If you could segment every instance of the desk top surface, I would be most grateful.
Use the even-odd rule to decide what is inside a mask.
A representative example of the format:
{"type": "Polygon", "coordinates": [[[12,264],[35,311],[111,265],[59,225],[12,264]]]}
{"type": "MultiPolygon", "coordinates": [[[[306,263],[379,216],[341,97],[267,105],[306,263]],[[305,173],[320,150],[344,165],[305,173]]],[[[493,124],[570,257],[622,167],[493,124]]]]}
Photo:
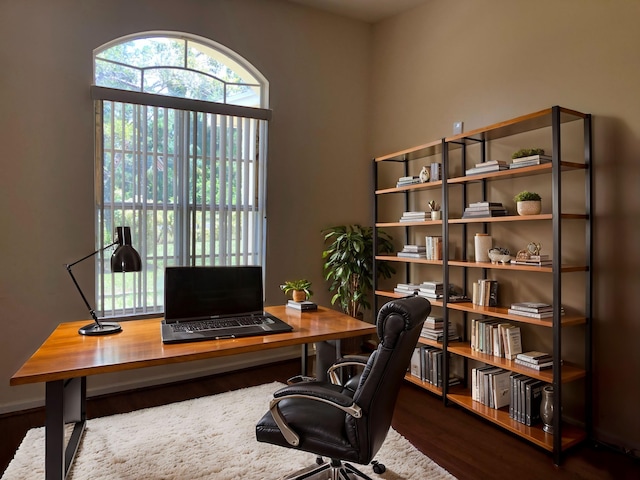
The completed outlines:
{"type": "Polygon", "coordinates": [[[122,321],[123,332],[102,336],[86,336],[78,334],[78,329],[86,324],[87,320],[60,324],[38,349],[10,379],[10,386],[51,381],[111,372],[239,354],[327,340],[352,337],[376,333],[375,325],[360,321],[337,311],[321,307],[316,311],[303,313],[284,306],[276,306],[264,308],[293,327],[291,332],[233,339],[212,340],[173,344],[163,344],[160,332],[162,318],[122,321]]]}

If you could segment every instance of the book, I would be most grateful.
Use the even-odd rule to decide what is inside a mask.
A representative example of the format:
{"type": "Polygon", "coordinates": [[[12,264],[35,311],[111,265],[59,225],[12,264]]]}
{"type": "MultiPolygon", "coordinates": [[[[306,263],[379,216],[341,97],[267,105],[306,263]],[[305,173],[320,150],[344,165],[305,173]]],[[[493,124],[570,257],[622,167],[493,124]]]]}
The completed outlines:
{"type": "Polygon", "coordinates": [[[532,155],[518,158],[512,159],[512,164],[518,164],[526,162],[535,161],[544,161],[548,162],[552,161],[552,157],[547,155],[541,155],[537,154],[539,155],[532,155]]]}
{"type": "Polygon", "coordinates": [[[423,252],[427,249],[426,248],[425,246],[406,244],[408,245],[404,245],[402,252],[423,252]]]}
{"type": "Polygon", "coordinates": [[[521,353],[516,356],[516,358],[530,363],[536,364],[543,363],[552,359],[552,357],[549,353],[536,351],[529,351],[527,352],[521,353]]]}
{"type": "Polygon", "coordinates": [[[466,176],[473,175],[491,172],[500,171],[509,169],[509,166],[505,164],[506,165],[493,165],[478,167],[474,167],[466,170],[465,173],[466,176]]]}
{"type": "Polygon", "coordinates": [[[430,164],[430,181],[437,181],[441,180],[442,172],[442,167],[441,163],[437,162],[435,162],[430,164]]]}
{"type": "Polygon", "coordinates": [[[399,257],[410,258],[425,258],[426,256],[424,252],[397,252],[397,256],[399,257]]]}
{"type": "Polygon", "coordinates": [[[516,310],[528,312],[539,313],[545,311],[552,311],[553,307],[551,304],[544,303],[540,302],[519,302],[515,303],[512,303],[510,308],[516,310]]]}
{"type": "Polygon", "coordinates": [[[501,165],[507,165],[507,162],[502,160],[491,160],[483,162],[477,163],[475,165],[476,168],[488,167],[490,166],[501,165]]]}
{"type": "Polygon", "coordinates": [[[515,361],[516,364],[526,368],[530,368],[530,369],[538,371],[548,369],[553,367],[553,361],[546,362],[538,364],[533,364],[516,358],[515,361]]]}
{"type": "MultiPolygon", "coordinates": [[[[553,311],[545,311],[537,313],[513,309],[509,308],[507,313],[518,316],[522,316],[530,318],[540,319],[549,318],[553,317],[553,311]]],[[[560,314],[564,316],[564,311],[562,308],[560,314]]]]}
{"type": "Polygon", "coordinates": [[[296,302],[292,300],[289,300],[287,304],[287,308],[288,307],[303,311],[308,311],[317,310],[318,306],[314,302],[308,301],[296,302]]]}

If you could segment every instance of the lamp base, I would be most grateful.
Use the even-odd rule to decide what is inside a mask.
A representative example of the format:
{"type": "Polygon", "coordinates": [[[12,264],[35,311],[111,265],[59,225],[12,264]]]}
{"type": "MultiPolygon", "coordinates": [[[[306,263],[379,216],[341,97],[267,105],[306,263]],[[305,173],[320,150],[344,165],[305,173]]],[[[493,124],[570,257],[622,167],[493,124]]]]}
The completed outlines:
{"type": "Polygon", "coordinates": [[[100,324],[94,323],[84,326],[78,330],[79,334],[91,336],[106,335],[116,333],[122,331],[122,327],[118,323],[112,322],[101,322],[100,324]]]}

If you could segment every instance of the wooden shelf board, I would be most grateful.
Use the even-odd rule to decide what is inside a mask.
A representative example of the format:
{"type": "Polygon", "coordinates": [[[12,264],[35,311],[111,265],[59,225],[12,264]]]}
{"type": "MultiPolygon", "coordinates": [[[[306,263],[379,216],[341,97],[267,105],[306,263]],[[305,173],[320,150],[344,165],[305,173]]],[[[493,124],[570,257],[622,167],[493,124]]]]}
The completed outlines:
{"type": "MultiPolygon", "coordinates": [[[[529,176],[537,174],[549,174],[552,170],[552,163],[548,162],[542,164],[491,172],[487,172],[451,178],[446,182],[449,184],[476,182],[487,179],[491,179],[510,178],[520,176],[529,176]]],[[[567,170],[586,169],[586,164],[560,161],[561,170],[567,170]]]]}
{"type": "Polygon", "coordinates": [[[419,378],[414,376],[409,373],[405,374],[405,380],[406,380],[426,390],[439,396],[443,395],[442,389],[435,386],[427,382],[423,381],[419,378]]]}
{"type": "MultiPolygon", "coordinates": [[[[552,108],[548,108],[541,111],[521,116],[512,119],[445,138],[445,142],[457,142],[464,141],[468,139],[476,140],[492,140],[543,128],[550,127],[552,122],[552,108]]],[[[560,119],[561,123],[566,123],[587,118],[587,114],[561,107],[560,108],[560,119]]]]}
{"type": "MultiPolygon", "coordinates": [[[[493,264],[489,262],[480,262],[457,260],[448,260],[448,266],[496,269],[516,270],[546,273],[553,273],[553,270],[551,266],[535,266],[511,264],[493,264]]],[[[589,267],[581,265],[563,265],[561,268],[561,272],[568,272],[587,271],[589,267]]]]}
{"type": "MultiPolygon", "coordinates": [[[[548,451],[552,452],[554,439],[553,435],[545,433],[542,429],[541,424],[533,426],[527,426],[510,418],[508,411],[508,407],[498,410],[490,408],[478,402],[472,400],[469,391],[461,387],[451,387],[451,393],[447,394],[447,399],[458,405],[507,430],[531,442],[548,451]]],[[[587,434],[581,429],[568,424],[562,424],[562,435],[561,448],[563,451],[585,440],[587,434]]]]}
{"type": "Polygon", "coordinates": [[[442,260],[428,260],[424,258],[416,258],[393,256],[395,255],[388,256],[376,255],[376,260],[396,262],[400,262],[417,263],[427,264],[442,265],[442,260]]]}
{"type": "Polygon", "coordinates": [[[376,227],[382,228],[393,227],[421,226],[440,225],[442,224],[442,220],[427,220],[425,221],[399,222],[386,222],[376,223],[376,227]]]}
{"type": "Polygon", "coordinates": [[[432,346],[443,350],[443,346],[442,342],[439,342],[422,337],[418,338],[418,343],[424,345],[432,346]]]}
{"type": "MultiPolygon", "coordinates": [[[[513,361],[508,359],[478,352],[472,350],[469,344],[464,342],[454,342],[448,345],[448,350],[454,354],[519,373],[541,380],[548,383],[553,383],[553,370],[549,369],[540,371],[520,366],[513,361]]],[[[585,377],[586,373],[584,369],[572,365],[564,364],[561,370],[561,378],[563,383],[571,382],[585,377]]]]}
{"type": "Polygon", "coordinates": [[[410,148],[379,157],[374,158],[374,162],[389,161],[404,161],[422,158],[442,153],[442,140],[440,139],[434,141],[410,148]]]}
{"type": "MultiPolygon", "coordinates": [[[[508,308],[502,307],[487,307],[475,305],[469,302],[463,302],[461,303],[447,303],[448,308],[473,313],[479,315],[484,315],[516,321],[521,323],[525,323],[547,327],[552,327],[553,323],[551,319],[538,319],[513,315],[508,313],[508,308]]],[[[587,322],[585,316],[566,314],[561,317],[561,326],[568,326],[581,325],[587,322]]]]}
{"type": "Polygon", "coordinates": [[[396,193],[409,191],[416,190],[424,190],[437,187],[441,187],[443,182],[440,180],[432,181],[421,183],[414,184],[400,187],[393,187],[382,189],[376,190],[374,193],[378,195],[383,194],[396,193]]]}

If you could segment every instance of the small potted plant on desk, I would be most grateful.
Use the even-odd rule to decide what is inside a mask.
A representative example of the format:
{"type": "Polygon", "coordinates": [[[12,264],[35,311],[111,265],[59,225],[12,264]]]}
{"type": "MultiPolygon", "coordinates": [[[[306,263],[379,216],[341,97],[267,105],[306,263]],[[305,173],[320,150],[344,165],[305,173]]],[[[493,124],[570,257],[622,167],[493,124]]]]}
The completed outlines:
{"type": "Polygon", "coordinates": [[[301,280],[287,281],[280,286],[281,290],[286,294],[292,291],[292,299],[296,302],[303,302],[309,298],[314,294],[311,290],[311,282],[305,279],[299,279],[301,280]]]}
{"type": "Polygon", "coordinates": [[[541,211],[541,199],[540,195],[534,192],[522,191],[513,198],[517,205],[517,211],[519,215],[538,215],[541,211]]]}

